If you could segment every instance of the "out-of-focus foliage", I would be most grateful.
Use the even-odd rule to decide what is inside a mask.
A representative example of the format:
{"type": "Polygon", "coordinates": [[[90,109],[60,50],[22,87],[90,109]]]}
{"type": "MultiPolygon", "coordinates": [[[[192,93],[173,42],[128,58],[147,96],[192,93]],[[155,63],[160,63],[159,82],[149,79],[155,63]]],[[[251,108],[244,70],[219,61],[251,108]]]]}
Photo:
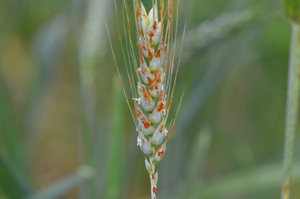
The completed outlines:
{"type": "Polygon", "coordinates": [[[296,0],[285,0],[285,9],[288,16],[292,21],[298,24],[300,24],[300,2],[296,0]]]}
{"type": "MultiPolygon", "coordinates": [[[[118,24],[124,41],[122,0],[117,0],[118,16],[116,20],[113,0],[1,0],[0,5],[0,193],[0,199],[29,197],[36,198],[82,198],[87,199],[106,198],[149,198],[149,181],[142,154],[136,146],[136,134],[132,120],[119,87],[113,85],[116,72],[108,41],[104,21],[108,24],[118,64],[122,74],[125,88],[129,90],[117,30],[118,24]],[[90,173],[82,175],[80,168],[87,168],[90,173]]],[[[185,92],[181,108],[164,158],[158,165],[160,179],[158,183],[158,196],[162,198],[205,198],[221,199],[232,198],[257,199],[278,198],[280,194],[285,117],[285,107],[290,31],[285,16],[283,2],[279,0],[212,0],[208,1],[192,0],[181,0],[179,11],[178,43],[180,43],[184,22],[187,21],[186,35],[173,103],[178,104],[181,94],[185,92]]],[[[292,198],[300,198],[300,177],[297,169],[293,181],[292,198]]],[[[295,148],[295,170],[299,165],[300,141],[297,137],[295,148]]],[[[130,16],[133,20],[132,2],[128,1],[130,16]]],[[[146,9],[150,9],[151,1],[144,1],[146,9]]],[[[175,115],[175,104],[170,119],[175,115]]],[[[135,31],[132,19],[131,32],[135,31]]]]}

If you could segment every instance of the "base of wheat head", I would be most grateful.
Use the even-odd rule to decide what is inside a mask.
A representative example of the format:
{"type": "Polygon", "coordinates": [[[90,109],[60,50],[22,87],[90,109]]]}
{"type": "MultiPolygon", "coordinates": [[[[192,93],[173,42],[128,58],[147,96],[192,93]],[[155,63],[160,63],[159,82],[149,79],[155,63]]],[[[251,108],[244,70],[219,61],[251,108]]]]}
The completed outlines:
{"type": "MultiPolygon", "coordinates": [[[[114,53],[112,48],[112,52],[117,70],[127,102],[129,108],[135,124],[137,133],[137,145],[145,155],[145,165],[150,177],[151,187],[151,199],[157,199],[157,189],[158,173],[156,170],[156,165],[163,157],[166,151],[166,145],[172,132],[182,98],[182,96],[179,104],[176,115],[170,124],[169,131],[166,126],[174,92],[181,54],[181,49],[179,56],[177,68],[173,78],[176,40],[177,35],[178,17],[174,28],[173,17],[173,0],[159,0],[159,10],[157,0],[152,0],[152,8],[148,14],[141,0],[133,0],[136,33],[138,52],[138,56],[135,55],[130,29],[130,23],[128,10],[126,0],[124,0],[124,6],[125,12],[124,19],[126,26],[124,23],[124,31],[126,39],[127,57],[124,50],[123,43],[120,34],[119,27],[118,29],[120,42],[123,54],[124,63],[126,68],[134,104],[134,109],[132,109],[126,93],[123,84],[114,53]],[[172,30],[175,28],[175,36],[172,30]]],[[[116,15],[118,15],[116,0],[115,3],[116,15]]],[[[110,43],[112,47],[109,31],[108,32],[110,43]]],[[[178,9],[179,0],[176,8],[178,9]]]]}

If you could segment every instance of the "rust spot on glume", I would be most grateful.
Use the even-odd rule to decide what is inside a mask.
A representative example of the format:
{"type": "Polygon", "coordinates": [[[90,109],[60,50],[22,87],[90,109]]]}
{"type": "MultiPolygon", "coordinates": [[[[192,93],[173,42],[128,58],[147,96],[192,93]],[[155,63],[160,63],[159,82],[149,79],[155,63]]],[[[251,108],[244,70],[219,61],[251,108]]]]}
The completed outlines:
{"type": "Polygon", "coordinates": [[[152,84],[154,82],[152,80],[148,75],[147,78],[149,82],[149,84],[152,84]]]}
{"type": "Polygon", "coordinates": [[[155,176],[155,175],[153,173],[151,176],[153,180],[155,176]]]}
{"type": "Polygon", "coordinates": [[[157,194],[157,187],[154,186],[153,188],[153,192],[156,196],[157,194]]]}
{"type": "Polygon", "coordinates": [[[136,18],[138,18],[139,14],[139,8],[137,6],[136,13],[136,18]]]}
{"type": "Polygon", "coordinates": [[[157,111],[159,111],[163,109],[164,107],[163,103],[161,102],[157,107],[157,111]]]}
{"type": "Polygon", "coordinates": [[[160,156],[160,157],[164,154],[164,150],[162,150],[158,152],[158,156],[160,156]]]}
{"type": "Polygon", "coordinates": [[[154,35],[155,34],[151,31],[149,31],[148,35],[151,39],[154,35]]]}
{"type": "Polygon", "coordinates": [[[156,21],[154,21],[153,28],[155,31],[157,27],[156,21]]]}

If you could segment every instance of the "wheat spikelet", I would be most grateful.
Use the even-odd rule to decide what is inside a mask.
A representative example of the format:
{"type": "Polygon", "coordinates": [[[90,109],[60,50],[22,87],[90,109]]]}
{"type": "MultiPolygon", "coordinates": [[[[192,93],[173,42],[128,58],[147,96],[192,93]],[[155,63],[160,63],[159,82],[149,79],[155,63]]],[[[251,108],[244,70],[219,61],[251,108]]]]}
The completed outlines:
{"type": "MultiPolygon", "coordinates": [[[[123,54],[124,63],[126,68],[134,104],[134,110],[132,109],[125,91],[113,50],[112,51],[118,73],[127,102],[129,108],[135,124],[137,133],[137,144],[145,155],[145,165],[150,177],[151,187],[151,198],[156,199],[158,174],[155,168],[156,164],[162,159],[166,149],[166,144],[172,132],[181,102],[181,98],[176,115],[171,125],[171,129],[167,130],[166,125],[168,116],[172,101],[181,54],[181,50],[174,79],[173,77],[178,18],[177,17],[175,36],[173,36],[173,0],[168,0],[166,8],[164,7],[165,1],[160,0],[160,7],[159,11],[157,0],[152,0],[152,8],[148,14],[141,0],[133,0],[136,30],[137,44],[139,51],[136,59],[133,44],[131,37],[129,15],[126,0],[124,0],[124,7],[126,18],[127,28],[124,20],[124,30],[125,36],[128,35],[128,41],[126,37],[127,57],[126,57],[119,30],[119,38],[123,54]],[[175,38],[173,42],[171,38],[175,38]]],[[[115,1],[116,14],[118,13],[115,1]]],[[[109,34],[110,43],[112,42],[109,34]]]]}

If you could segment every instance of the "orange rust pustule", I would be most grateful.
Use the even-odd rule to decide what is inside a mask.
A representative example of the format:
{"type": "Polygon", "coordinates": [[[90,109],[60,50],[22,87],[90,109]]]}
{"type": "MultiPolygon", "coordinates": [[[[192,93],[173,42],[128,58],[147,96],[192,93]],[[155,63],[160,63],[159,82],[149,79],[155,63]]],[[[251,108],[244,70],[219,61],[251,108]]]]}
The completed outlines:
{"type": "MultiPolygon", "coordinates": [[[[168,66],[168,61],[166,61],[166,65],[163,67],[167,68],[168,66]]],[[[167,58],[168,60],[168,57],[167,58]]]]}
{"type": "Polygon", "coordinates": [[[161,82],[161,79],[159,74],[156,80],[157,82],[161,82]]]}
{"type": "Polygon", "coordinates": [[[154,35],[155,34],[151,31],[149,31],[148,35],[150,38],[150,43],[152,43],[152,38],[154,35]]]}
{"type": "Polygon", "coordinates": [[[159,96],[159,100],[162,101],[163,91],[159,96]]]}
{"type": "Polygon", "coordinates": [[[155,175],[153,174],[151,176],[153,180],[155,177],[155,175]]]}
{"type": "Polygon", "coordinates": [[[152,80],[148,75],[147,78],[150,84],[154,83],[153,82],[152,80]]]}
{"type": "Polygon", "coordinates": [[[152,83],[149,88],[151,91],[153,90],[154,86],[154,84],[152,83]]]}
{"type": "Polygon", "coordinates": [[[159,152],[158,151],[158,156],[160,156],[160,157],[164,154],[164,150],[163,150],[159,152]]]}
{"type": "Polygon", "coordinates": [[[148,35],[149,37],[153,37],[154,35],[153,31],[149,31],[148,35]]]}
{"type": "Polygon", "coordinates": [[[149,100],[147,101],[150,103],[151,102],[150,99],[150,93],[146,91],[146,89],[144,85],[142,85],[142,87],[144,94],[144,98],[149,100]]]}
{"type": "Polygon", "coordinates": [[[142,115],[140,110],[137,109],[137,107],[135,107],[135,112],[138,117],[140,117],[142,115]]]}
{"type": "Polygon", "coordinates": [[[143,27],[141,27],[141,31],[143,38],[144,36],[144,34],[143,27]]]}
{"type": "Polygon", "coordinates": [[[142,51],[142,46],[139,41],[138,43],[137,41],[137,45],[139,49],[140,58],[140,62],[144,63],[144,61],[142,55],[143,54],[142,51]]]}
{"type": "Polygon", "coordinates": [[[154,186],[153,188],[153,192],[156,196],[157,194],[157,187],[154,186]]]}
{"type": "Polygon", "coordinates": [[[157,109],[157,111],[159,111],[163,109],[164,107],[163,103],[162,102],[156,107],[157,109]]]}
{"type": "Polygon", "coordinates": [[[142,119],[143,121],[142,122],[145,128],[148,129],[150,126],[151,125],[149,121],[147,121],[143,116],[142,119]]]}
{"type": "Polygon", "coordinates": [[[160,74],[159,73],[159,69],[157,69],[154,73],[156,82],[161,82],[160,74]]]}
{"type": "Polygon", "coordinates": [[[172,14],[173,10],[173,1],[170,1],[170,8],[169,6],[170,10],[170,14],[172,14]]]}
{"type": "Polygon", "coordinates": [[[151,57],[152,57],[152,53],[149,47],[148,48],[148,56],[151,57]]]}
{"type": "Polygon", "coordinates": [[[158,58],[159,56],[160,58],[160,50],[161,52],[160,48],[158,48],[156,53],[153,55],[158,58]]]}
{"type": "Polygon", "coordinates": [[[139,14],[139,8],[137,6],[136,13],[136,17],[138,20],[139,14]]]}
{"type": "Polygon", "coordinates": [[[142,54],[141,54],[140,58],[140,62],[143,63],[144,63],[144,60],[142,54]]]}
{"type": "Polygon", "coordinates": [[[138,117],[140,117],[145,128],[148,129],[150,126],[151,125],[149,121],[144,117],[142,115],[141,111],[137,109],[137,105],[135,108],[135,112],[138,117]]]}
{"type": "Polygon", "coordinates": [[[157,28],[157,23],[158,22],[154,21],[153,28],[155,31],[157,28]]]}

